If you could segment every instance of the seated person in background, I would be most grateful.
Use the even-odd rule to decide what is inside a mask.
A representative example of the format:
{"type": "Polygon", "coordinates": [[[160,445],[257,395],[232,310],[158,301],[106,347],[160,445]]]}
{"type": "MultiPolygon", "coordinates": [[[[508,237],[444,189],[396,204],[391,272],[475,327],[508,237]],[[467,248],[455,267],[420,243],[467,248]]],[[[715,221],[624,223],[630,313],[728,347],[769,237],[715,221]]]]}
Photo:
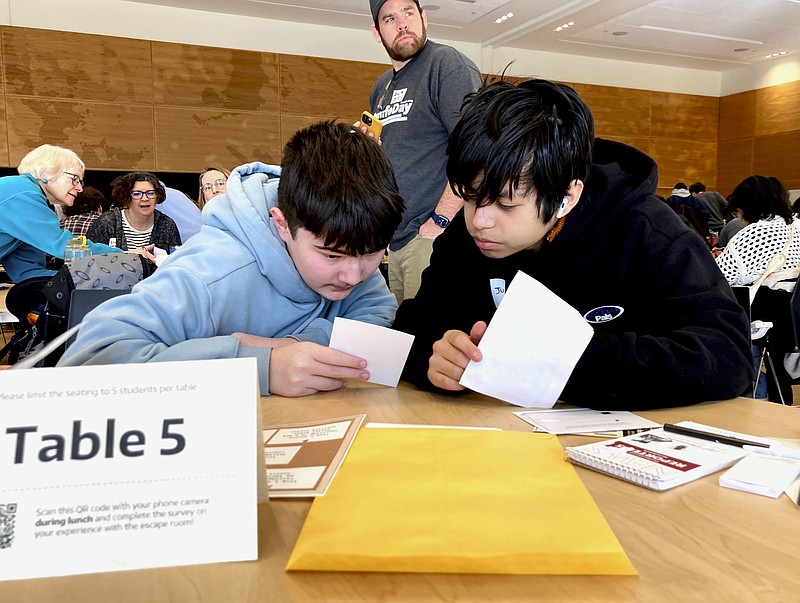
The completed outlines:
{"type": "Polygon", "coordinates": [[[543,80],[532,80],[515,85],[501,81],[484,87],[467,102],[448,143],[447,175],[453,189],[464,201],[464,208],[435,243],[430,265],[423,273],[421,289],[415,298],[401,303],[393,328],[416,335],[403,377],[420,387],[454,391],[465,389],[458,383],[469,361],[483,359],[478,346],[496,307],[490,283],[502,279],[508,285],[519,269],[539,281],[583,315],[612,305],[623,309],[613,319],[592,324],[594,334],[559,398],[568,403],[600,409],[640,409],[684,405],[739,396],[752,379],[747,317],[711,258],[706,243],[684,225],[656,196],[657,166],[651,158],[628,145],[594,138],[593,116],[586,105],[571,87],[543,80]]]}
{"type": "Polygon", "coordinates": [[[700,182],[696,182],[689,186],[690,194],[704,205],[708,211],[708,220],[707,224],[709,232],[719,233],[724,225],[724,215],[728,205],[727,201],[719,192],[713,191],[707,191],[704,183],[700,182]]]}
{"type": "Polygon", "coordinates": [[[704,204],[693,197],[688,188],[683,182],[677,182],[670,195],[666,200],[667,204],[678,214],[684,216],[686,221],[705,239],[708,235],[708,226],[709,214],[708,210],[704,204]]]}
{"type": "Polygon", "coordinates": [[[389,327],[397,305],[378,269],[385,249],[400,220],[404,205],[397,186],[392,166],[379,145],[348,125],[322,122],[296,132],[285,147],[281,167],[252,163],[235,168],[226,193],[203,210],[203,229],[167,259],[153,275],[135,286],[131,294],[110,300],[87,316],[77,339],[58,364],[66,365],[246,357],[257,357],[261,393],[297,396],[344,387],[348,378],[368,379],[364,360],[328,347],[334,318],[339,316],[389,327]]]}
{"type": "MultiPolygon", "coordinates": [[[[63,259],[68,241],[73,238],[72,233],[60,227],[58,218],[48,204],[71,206],[83,190],[84,163],[73,151],[60,147],[46,144],[38,147],[24,156],[18,168],[19,175],[0,178],[0,260],[10,278],[16,285],[9,290],[6,300],[8,310],[26,325],[28,313],[41,311],[46,300],[43,291],[45,285],[56,272],[46,268],[47,255],[63,259]]],[[[90,241],[88,245],[92,253],[119,252],[119,249],[90,241]]]]}
{"type": "Polygon", "coordinates": [[[788,292],[793,290],[800,271],[800,223],[794,219],[787,192],[780,181],[775,178],[755,175],[744,179],[732,192],[730,202],[744,226],[729,242],[716,260],[726,279],[732,285],[751,285],[763,275],[773,257],[788,247],[785,263],[770,272],[752,301],[751,319],[773,322],[774,326],[767,332],[767,336],[753,341],[752,353],[756,370],[760,372],[762,348],[766,348],[772,359],[775,371],[767,371],[766,378],[759,378],[751,393],[753,397],[792,404],[792,380],[784,368],[783,358],[794,349],[793,339],[790,335],[791,323],[788,292]]]}
{"type": "Polygon", "coordinates": [[[85,236],[92,223],[105,211],[109,209],[110,203],[104,194],[99,190],[93,187],[85,187],[81,193],[76,197],[72,206],[64,206],[63,213],[65,217],[61,220],[60,224],[61,228],[68,230],[74,237],[85,236]]]}
{"type": "Polygon", "coordinates": [[[795,221],[785,188],[777,179],[754,175],[745,179],[736,187],[731,195],[731,205],[736,208],[738,219],[745,225],[729,242],[716,261],[730,285],[751,285],[763,274],[771,258],[782,250],[787,243],[790,233],[794,233],[785,264],[764,282],[765,286],[785,288],[781,283],[788,280],[792,288],[800,270],[800,223],[795,221]]]}
{"type": "Polygon", "coordinates": [[[162,203],[166,197],[165,189],[156,176],[147,172],[132,172],[119,177],[112,182],[112,202],[114,206],[93,223],[86,235],[93,240],[119,247],[126,251],[137,248],[154,246],[164,250],[181,245],[182,241],[176,224],[172,219],[156,209],[156,205],[162,203]]]}
{"type": "Polygon", "coordinates": [[[738,208],[733,207],[729,200],[728,209],[726,215],[726,222],[719,236],[716,248],[712,249],[714,257],[717,257],[727,245],[734,235],[740,231],[745,225],[738,217],[738,208]]]}
{"type": "Polygon", "coordinates": [[[226,192],[226,184],[229,177],[230,173],[227,169],[216,166],[208,166],[200,173],[199,180],[198,204],[201,209],[213,198],[226,192]]]}

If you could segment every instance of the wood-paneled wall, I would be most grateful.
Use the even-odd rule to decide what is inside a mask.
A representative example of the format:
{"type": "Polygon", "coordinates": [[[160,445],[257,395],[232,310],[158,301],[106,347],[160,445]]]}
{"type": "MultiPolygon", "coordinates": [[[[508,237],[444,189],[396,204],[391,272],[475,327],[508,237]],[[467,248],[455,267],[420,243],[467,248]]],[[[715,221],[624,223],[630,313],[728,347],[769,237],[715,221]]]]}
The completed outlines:
{"type": "Polygon", "coordinates": [[[800,80],[779,85],[727,96],[720,98],[720,125],[718,159],[718,179],[720,192],[727,195],[747,176],[757,174],[778,177],[787,189],[800,189],[800,80]]]}
{"type": "Polygon", "coordinates": [[[322,119],[335,119],[353,123],[367,106],[369,92],[376,77],[386,69],[386,65],[234,50],[5,26],[0,28],[3,72],[0,111],[0,164],[15,167],[26,152],[45,142],[74,149],[90,169],[196,172],[210,164],[231,167],[254,160],[278,164],[283,144],[296,129],[322,119]]]}
{"type": "Polygon", "coordinates": [[[703,181],[710,190],[714,190],[716,183],[717,128],[719,109],[718,99],[713,97],[578,84],[571,84],[588,104],[595,117],[597,135],[637,147],[655,159],[659,167],[659,192],[667,197],[676,182],[684,181],[687,185],[697,181],[703,181]]]}
{"type": "MultiPolygon", "coordinates": [[[[230,167],[254,160],[279,164],[282,145],[296,129],[322,119],[335,119],[352,123],[366,106],[373,81],[388,66],[380,64],[217,48],[5,26],[0,27],[2,70],[0,114],[0,165],[15,166],[30,149],[46,142],[74,149],[91,169],[197,172],[210,163],[230,167]]],[[[787,99],[782,90],[767,90],[720,98],[579,84],[572,84],[595,113],[597,135],[632,144],[654,157],[660,166],[659,190],[667,195],[676,181],[704,181],[710,189],[723,189],[760,166],[791,171],[789,147],[797,148],[800,83],[796,83],[787,99]]]]}

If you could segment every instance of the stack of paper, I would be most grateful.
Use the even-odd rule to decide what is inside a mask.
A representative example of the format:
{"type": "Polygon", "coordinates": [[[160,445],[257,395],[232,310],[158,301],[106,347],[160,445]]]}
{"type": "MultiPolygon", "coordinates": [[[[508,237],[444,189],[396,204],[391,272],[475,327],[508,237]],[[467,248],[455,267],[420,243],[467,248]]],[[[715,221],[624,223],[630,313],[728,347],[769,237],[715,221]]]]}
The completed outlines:
{"type": "Polygon", "coordinates": [[[800,460],[765,454],[750,454],[720,476],[720,485],[725,487],[776,498],[800,475],[800,460]]]}

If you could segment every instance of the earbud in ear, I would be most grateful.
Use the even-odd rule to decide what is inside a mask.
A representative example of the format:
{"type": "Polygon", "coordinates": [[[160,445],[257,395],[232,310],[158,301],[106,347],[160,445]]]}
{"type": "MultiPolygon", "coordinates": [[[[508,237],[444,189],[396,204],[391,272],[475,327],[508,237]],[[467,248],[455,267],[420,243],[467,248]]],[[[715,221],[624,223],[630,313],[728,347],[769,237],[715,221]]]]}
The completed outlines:
{"type": "Polygon", "coordinates": [[[556,217],[558,219],[562,218],[569,202],[569,201],[568,197],[564,197],[557,212],[556,217]]]}
{"type": "Polygon", "coordinates": [[[49,181],[46,179],[42,179],[42,181],[41,179],[42,183],[46,183],[49,181]]]}

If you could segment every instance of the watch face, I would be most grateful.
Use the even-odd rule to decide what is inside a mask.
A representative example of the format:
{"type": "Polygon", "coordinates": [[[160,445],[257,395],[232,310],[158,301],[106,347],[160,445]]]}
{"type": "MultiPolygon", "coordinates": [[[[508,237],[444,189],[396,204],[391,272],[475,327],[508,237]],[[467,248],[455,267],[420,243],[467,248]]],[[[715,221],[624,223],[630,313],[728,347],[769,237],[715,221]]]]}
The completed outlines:
{"type": "Polygon", "coordinates": [[[432,218],[435,224],[440,227],[443,228],[447,227],[451,221],[447,217],[437,214],[433,214],[432,218]]]}

